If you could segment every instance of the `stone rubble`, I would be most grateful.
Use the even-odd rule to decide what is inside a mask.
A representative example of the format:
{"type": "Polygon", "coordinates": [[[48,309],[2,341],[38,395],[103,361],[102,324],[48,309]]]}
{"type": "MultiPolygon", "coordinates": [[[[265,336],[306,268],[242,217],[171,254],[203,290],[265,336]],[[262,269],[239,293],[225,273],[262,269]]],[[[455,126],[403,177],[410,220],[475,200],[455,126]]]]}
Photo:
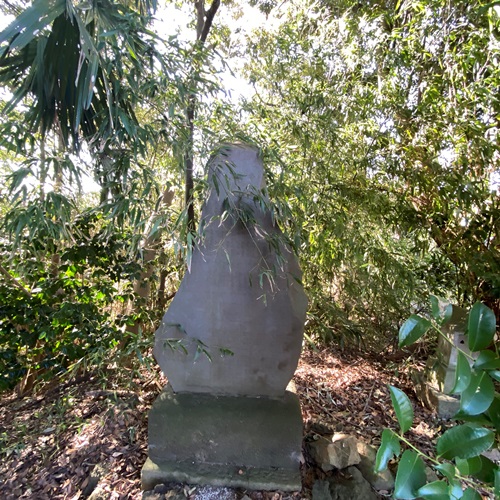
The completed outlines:
{"type": "Polygon", "coordinates": [[[326,472],[336,469],[343,469],[352,465],[359,464],[361,459],[357,449],[357,441],[355,437],[339,433],[328,439],[322,436],[315,441],[309,443],[309,451],[312,457],[319,466],[326,472]]]}
{"type": "Polygon", "coordinates": [[[357,467],[360,471],[365,479],[369,482],[374,489],[378,491],[391,491],[394,487],[394,477],[390,470],[387,469],[378,473],[374,472],[374,468],[377,449],[373,446],[361,441],[357,441],[357,450],[360,456],[360,461],[357,467]]]}

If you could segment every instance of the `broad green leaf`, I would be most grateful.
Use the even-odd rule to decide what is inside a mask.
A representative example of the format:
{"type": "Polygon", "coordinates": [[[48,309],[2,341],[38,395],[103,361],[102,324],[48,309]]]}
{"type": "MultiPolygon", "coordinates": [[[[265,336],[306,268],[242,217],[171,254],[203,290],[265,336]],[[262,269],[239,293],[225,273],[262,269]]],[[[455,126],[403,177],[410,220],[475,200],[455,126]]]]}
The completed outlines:
{"type": "Polygon", "coordinates": [[[440,300],[435,296],[430,294],[429,298],[431,305],[431,313],[433,317],[436,321],[439,320],[440,314],[440,300]]]}
{"type": "Polygon", "coordinates": [[[418,490],[425,485],[426,481],[425,466],[420,456],[415,452],[411,450],[406,450],[403,454],[399,463],[395,482],[394,497],[398,499],[413,499],[419,496],[418,490]]]}
{"type": "Polygon", "coordinates": [[[460,351],[458,351],[457,364],[456,372],[455,377],[455,383],[453,388],[451,392],[454,394],[459,394],[463,392],[469,385],[471,380],[471,370],[469,362],[466,356],[460,351]]]}
{"type": "Polygon", "coordinates": [[[468,328],[468,344],[471,351],[479,351],[487,348],[492,343],[496,328],[496,317],[492,310],[480,302],[476,302],[469,313],[468,328]]]}
{"type": "Polygon", "coordinates": [[[435,481],[422,486],[418,491],[418,497],[425,499],[434,500],[449,500],[448,487],[448,483],[444,481],[435,481]]]}
{"type": "Polygon", "coordinates": [[[487,350],[482,350],[473,365],[473,368],[477,369],[488,370],[494,370],[500,368],[500,359],[495,352],[487,350]]]}
{"type": "Polygon", "coordinates": [[[472,476],[476,478],[485,483],[493,483],[494,479],[494,472],[497,468],[496,464],[486,457],[482,455],[478,455],[467,460],[469,469],[468,475],[472,476]]]}
{"type": "Polygon", "coordinates": [[[493,370],[488,372],[491,377],[498,382],[500,382],[500,370],[493,370]]]}
{"type": "Polygon", "coordinates": [[[455,459],[456,465],[460,473],[464,475],[473,475],[480,471],[482,467],[482,462],[480,456],[475,456],[467,459],[457,458],[455,459]]]}
{"type": "Polygon", "coordinates": [[[464,500],[482,500],[482,496],[475,490],[473,488],[469,487],[464,491],[462,496],[461,499],[464,500]]]}
{"type": "Polygon", "coordinates": [[[453,419],[457,421],[461,421],[462,420],[468,423],[470,423],[478,427],[480,426],[487,427],[491,426],[492,424],[491,420],[486,416],[486,412],[478,415],[468,415],[460,410],[453,415],[453,419]]]}
{"type": "Polygon", "coordinates": [[[412,344],[424,335],[431,326],[431,322],[423,317],[416,315],[411,315],[405,322],[401,327],[399,331],[399,346],[404,347],[412,344]]]}
{"type": "Polygon", "coordinates": [[[470,383],[466,389],[461,393],[460,410],[461,414],[468,415],[478,415],[486,411],[493,401],[495,392],[494,385],[489,375],[486,372],[472,373],[470,383]]]}
{"type": "Polygon", "coordinates": [[[448,462],[444,462],[433,466],[435,470],[439,471],[441,474],[449,479],[453,478],[456,474],[456,472],[455,468],[452,464],[448,462]]]}
{"type": "Polygon", "coordinates": [[[500,434],[500,394],[496,393],[493,401],[488,410],[486,410],[485,414],[489,419],[494,426],[498,434],[500,434]]]}
{"type": "Polygon", "coordinates": [[[494,441],[494,433],[489,429],[478,427],[473,427],[467,424],[463,424],[449,429],[438,439],[436,449],[438,456],[447,459],[452,459],[456,457],[463,458],[468,458],[476,456],[491,447],[494,441]]]}
{"type": "Polygon", "coordinates": [[[414,414],[413,409],[411,403],[409,399],[404,392],[397,388],[389,385],[389,389],[393,406],[395,411],[400,428],[402,433],[404,433],[410,429],[413,424],[414,414]]]}
{"type": "Polygon", "coordinates": [[[380,472],[386,469],[389,461],[394,457],[399,456],[400,452],[400,443],[398,438],[393,431],[388,429],[384,429],[382,433],[382,437],[381,444],[377,452],[375,466],[375,472],[380,472]]]}
{"type": "Polygon", "coordinates": [[[430,295],[431,311],[432,317],[441,325],[446,324],[451,318],[453,310],[453,307],[451,303],[433,295],[430,295]]]}
{"type": "Polygon", "coordinates": [[[461,484],[459,480],[455,478],[450,480],[449,491],[449,496],[450,500],[458,500],[462,498],[463,493],[461,484]]]}

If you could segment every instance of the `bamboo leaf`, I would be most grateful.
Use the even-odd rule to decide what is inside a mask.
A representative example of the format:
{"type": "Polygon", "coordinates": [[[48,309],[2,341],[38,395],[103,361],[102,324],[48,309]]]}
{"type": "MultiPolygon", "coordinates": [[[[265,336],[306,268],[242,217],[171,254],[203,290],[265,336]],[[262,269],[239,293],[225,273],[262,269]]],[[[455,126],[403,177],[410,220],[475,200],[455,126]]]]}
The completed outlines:
{"type": "Polygon", "coordinates": [[[0,33],[0,44],[10,40],[9,49],[10,51],[22,49],[27,45],[45,28],[64,12],[66,5],[66,0],[35,0],[31,6],[23,10],[21,14],[0,33]]]}

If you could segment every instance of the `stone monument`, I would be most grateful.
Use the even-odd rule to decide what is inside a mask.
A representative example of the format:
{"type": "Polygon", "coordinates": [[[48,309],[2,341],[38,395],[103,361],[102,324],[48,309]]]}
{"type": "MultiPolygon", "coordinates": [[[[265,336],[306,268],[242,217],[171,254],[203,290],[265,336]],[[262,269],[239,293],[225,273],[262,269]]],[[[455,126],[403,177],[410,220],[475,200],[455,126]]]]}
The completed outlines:
{"type": "Polygon", "coordinates": [[[439,336],[436,352],[428,359],[424,373],[416,372],[412,376],[416,384],[416,392],[423,403],[431,409],[436,411],[441,418],[450,418],[458,411],[460,404],[459,399],[451,394],[455,383],[458,355],[458,348],[470,355],[467,340],[465,333],[467,326],[467,311],[459,307],[453,305],[451,319],[440,329],[448,341],[443,336],[439,336]]]}
{"type": "Polygon", "coordinates": [[[286,388],[296,368],[301,349],[307,302],[300,280],[300,270],[294,255],[280,237],[279,229],[274,224],[266,194],[263,165],[256,148],[239,144],[222,147],[208,163],[209,196],[203,208],[200,226],[205,234],[193,250],[191,264],[156,334],[154,354],[170,384],[159,396],[149,414],[149,457],[142,471],[143,489],[150,489],[159,483],[171,481],[259,489],[301,490],[299,463],[301,455],[302,421],[298,397],[286,388]]]}

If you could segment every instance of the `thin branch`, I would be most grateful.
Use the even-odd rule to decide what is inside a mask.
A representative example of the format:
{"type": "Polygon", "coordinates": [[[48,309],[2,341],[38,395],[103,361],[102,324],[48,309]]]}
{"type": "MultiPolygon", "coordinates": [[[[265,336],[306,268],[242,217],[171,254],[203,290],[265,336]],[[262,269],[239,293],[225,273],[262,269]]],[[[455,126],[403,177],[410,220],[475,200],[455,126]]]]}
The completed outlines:
{"type": "Polygon", "coordinates": [[[9,282],[13,284],[13,285],[24,292],[27,296],[31,298],[32,296],[31,292],[28,290],[23,286],[9,273],[7,269],[5,269],[0,263],[0,273],[9,280],[9,282]]]}
{"type": "Polygon", "coordinates": [[[213,0],[210,9],[206,13],[202,31],[199,40],[203,43],[205,42],[212,25],[213,20],[218,9],[220,5],[220,0],[213,0]]]}
{"type": "Polygon", "coordinates": [[[204,0],[196,0],[195,3],[196,12],[197,16],[196,33],[196,39],[198,40],[200,39],[203,32],[204,23],[205,15],[204,4],[204,0]]]}

